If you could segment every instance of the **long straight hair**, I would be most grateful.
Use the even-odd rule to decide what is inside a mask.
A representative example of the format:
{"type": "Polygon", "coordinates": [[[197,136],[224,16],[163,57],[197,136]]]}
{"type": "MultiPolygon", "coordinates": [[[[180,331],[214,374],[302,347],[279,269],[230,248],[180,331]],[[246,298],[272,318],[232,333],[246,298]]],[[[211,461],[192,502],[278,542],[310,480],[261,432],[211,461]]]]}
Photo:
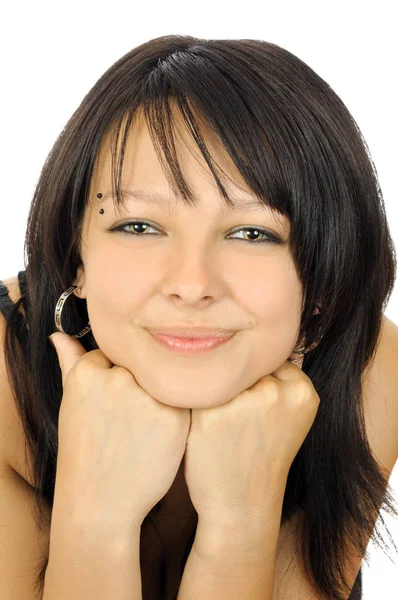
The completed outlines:
{"type": "MultiPolygon", "coordinates": [[[[387,223],[383,197],[369,149],[354,118],[332,88],[303,61],[278,45],[258,40],[203,39],[179,34],[155,38],[133,49],[111,66],[89,91],[60,134],[46,159],[31,203],[25,241],[27,289],[11,313],[6,331],[6,359],[10,380],[26,434],[27,450],[33,458],[37,525],[43,527],[42,500],[53,506],[58,440],[57,423],[62,394],[62,381],[56,353],[46,337],[54,331],[54,309],[60,294],[70,286],[82,261],[79,251],[83,219],[93,169],[102,139],[111,125],[115,133],[112,183],[117,206],[123,205],[120,184],[127,135],[136,111],[142,107],[156,151],[174,191],[191,207],[197,202],[179,166],[173,141],[174,123],[169,100],[176,102],[185,123],[202,154],[227,205],[232,205],[216,164],[202,138],[194,112],[208,123],[246,182],[260,202],[288,218],[291,224],[290,249],[305,295],[297,353],[304,353],[303,371],[309,376],[321,400],[316,418],[290,468],[283,504],[282,523],[300,512],[298,557],[316,592],[331,599],[344,600],[349,589],[344,573],[349,552],[353,549],[365,557],[368,540],[385,545],[375,521],[381,508],[398,517],[385,469],[372,454],[366,435],[360,378],[377,350],[383,313],[393,289],[396,272],[396,254],[387,223]],[[17,313],[23,304],[26,319],[22,342],[17,334],[17,313]]],[[[70,300],[63,324],[65,330],[77,334],[89,321],[86,302],[76,299],[70,300]]],[[[98,347],[91,332],[79,340],[88,352],[98,347]]],[[[42,591],[48,560],[38,571],[36,587],[42,591]]],[[[184,553],[186,561],[193,540],[184,553]]]]}

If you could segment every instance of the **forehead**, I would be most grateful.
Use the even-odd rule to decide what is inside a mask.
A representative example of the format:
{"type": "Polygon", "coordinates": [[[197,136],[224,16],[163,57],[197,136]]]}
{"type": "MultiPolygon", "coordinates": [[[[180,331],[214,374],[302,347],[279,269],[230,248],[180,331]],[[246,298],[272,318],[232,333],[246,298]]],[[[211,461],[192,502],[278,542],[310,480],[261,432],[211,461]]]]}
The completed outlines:
{"type": "MultiPolygon", "coordinates": [[[[127,133],[123,169],[123,176],[126,180],[130,178],[151,182],[168,182],[164,167],[157,154],[152,138],[156,136],[150,131],[142,108],[138,108],[127,133]]],[[[172,142],[175,152],[175,158],[187,179],[195,174],[211,181],[214,180],[211,170],[183,120],[183,117],[173,101],[171,105],[172,122],[173,128],[167,135],[172,142]]],[[[199,127],[212,158],[226,176],[231,178],[231,182],[251,194],[251,191],[211,127],[206,124],[197,112],[195,116],[199,127]]],[[[99,175],[107,177],[111,175],[112,150],[115,139],[115,128],[111,127],[106,133],[101,143],[100,150],[96,167],[99,175]]],[[[124,119],[117,149],[120,153],[125,121],[124,119]]],[[[166,164],[166,160],[162,152],[163,159],[166,164]]]]}
{"type": "MultiPolygon", "coordinates": [[[[210,168],[184,122],[179,110],[171,103],[173,118],[173,139],[177,162],[195,198],[196,207],[202,210],[210,209],[216,205],[223,214],[242,212],[273,214],[282,226],[289,227],[289,219],[275,211],[260,200],[246,182],[212,129],[206,124],[198,113],[195,114],[200,130],[212,158],[215,162],[218,175],[221,171],[223,183],[234,206],[228,206],[219,189],[210,168]]],[[[177,190],[172,189],[165,159],[163,154],[164,164],[159,159],[143,112],[140,108],[135,114],[127,134],[121,181],[122,196],[126,201],[140,202],[169,211],[187,207],[177,190]]],[[[115,140],[115,130],[110,128],[103,138],[94,168],[90,189],[90,199],[97,206],[113,196],[112,175],[112,150],[115,140]],[[102,198],[98,201],[96,193],[102,193],[102,198]]],[[[117,148],[119,154],[123,135],[123,126],[117,148]]]]}

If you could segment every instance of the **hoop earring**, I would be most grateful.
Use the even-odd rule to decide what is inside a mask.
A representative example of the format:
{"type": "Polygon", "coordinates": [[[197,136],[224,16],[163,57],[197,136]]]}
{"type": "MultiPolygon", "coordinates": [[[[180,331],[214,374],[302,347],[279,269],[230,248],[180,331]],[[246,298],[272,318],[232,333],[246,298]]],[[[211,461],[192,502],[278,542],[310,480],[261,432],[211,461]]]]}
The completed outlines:
{"type": "MultiPolygon", "coordinates": [[[[58,331],[66,333],[62,327],[61,320],[61,316],[64,304],[66,300],[73,292],[79,286],[72,286],[61,294],[56,305],[54,315],[55,325],[58,331]]],[[[73,335],[71,334],[67,334],[74,338],[78,338],[82,337],[88,333],[92,329],[89,322],[88,325],[77,334],[73,335]]]]}

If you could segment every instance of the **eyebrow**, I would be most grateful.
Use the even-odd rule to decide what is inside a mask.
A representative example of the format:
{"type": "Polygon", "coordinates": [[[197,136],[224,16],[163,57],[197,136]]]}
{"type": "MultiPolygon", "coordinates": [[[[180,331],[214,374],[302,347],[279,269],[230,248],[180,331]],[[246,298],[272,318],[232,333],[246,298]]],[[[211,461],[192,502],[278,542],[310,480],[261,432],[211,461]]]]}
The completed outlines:
{"type": "MultiPolygon", "coordinates": [[[[122,197],[129,198],[145,204],[152,204],[164,207],[169,200],[161,194],[153,191],[137,189],[127,190],[121,190],[122,197]]],[[[235,205],[227,208],[232,211],[245,210],[256,212],[267,210],[268,209],[267,205],[262,204],[259,200],[252,198],[247,199],[247,198],[236,196],[230,196],[235,205]]],[[[110,197],[114,197],[113,191],[108,191],[103,194],[101,198],[96,198],[98,207],[99,206],[110,197]]]]}

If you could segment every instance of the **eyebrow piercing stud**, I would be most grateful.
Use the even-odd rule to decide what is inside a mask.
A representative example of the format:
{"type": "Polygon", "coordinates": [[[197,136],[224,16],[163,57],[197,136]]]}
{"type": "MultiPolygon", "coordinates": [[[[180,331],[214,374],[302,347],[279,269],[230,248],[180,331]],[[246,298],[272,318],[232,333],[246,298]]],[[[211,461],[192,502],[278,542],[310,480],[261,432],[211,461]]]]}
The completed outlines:
{"type": "MultiPolygon", "coordinates": [[[[103,194],[102,193],[98,193],[97,196],[97,198],[100,198],[98,199],[102,198],[103,194]]],[[[99,211],[100,214],[104,214],[104,210],[102,207],[99,211]]]]}

